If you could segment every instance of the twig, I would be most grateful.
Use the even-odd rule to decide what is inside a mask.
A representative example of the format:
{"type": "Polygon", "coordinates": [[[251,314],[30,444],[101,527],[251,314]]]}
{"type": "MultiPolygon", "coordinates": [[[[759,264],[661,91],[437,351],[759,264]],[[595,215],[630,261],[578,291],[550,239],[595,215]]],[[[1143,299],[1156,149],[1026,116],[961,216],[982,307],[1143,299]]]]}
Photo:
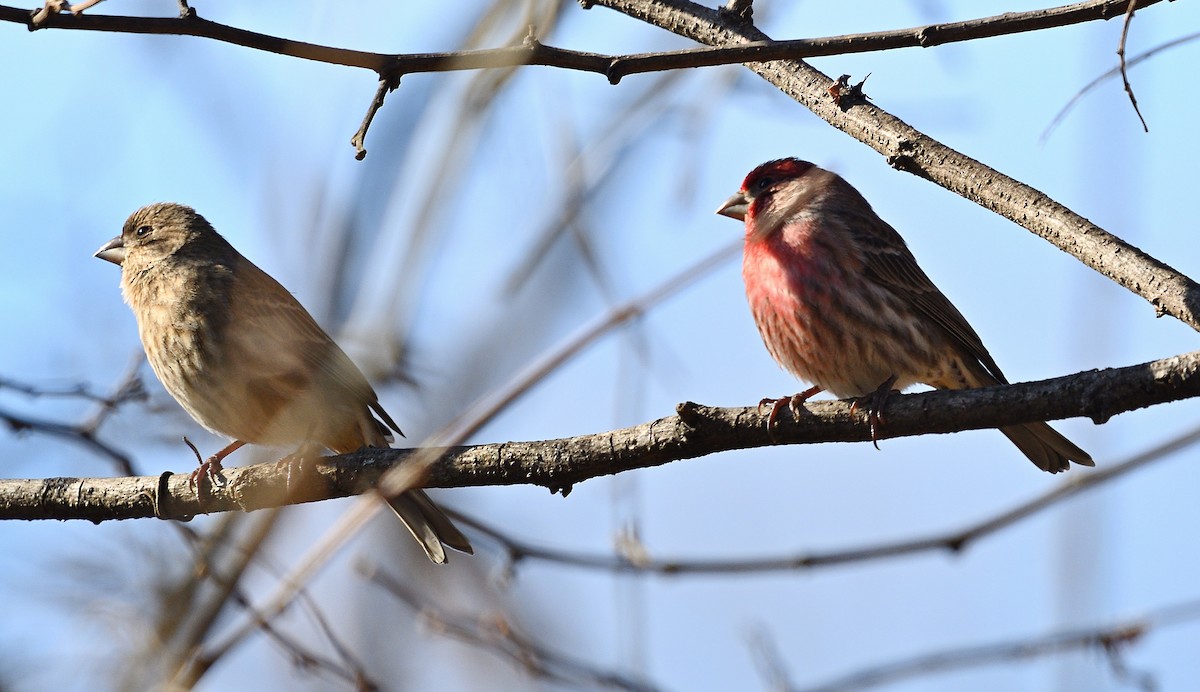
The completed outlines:
{"type": "Polygon", "coordinates": [[[775,640],[764,626],[757,625],[748,633],[747,644],[757,668],[767,684],[767,689],[777,692],[786,692],[792,687],[788,672],[775,640]]]}
{"type": "Polygon", "coordinates": [[[481,617],[450,614],[373,564],[364,564],[358,569],[372,582],[381,587],[424,618],[433,630],[508,659],[533,676],[556,682],[577,685],[599,686],[617,689],[647,692],[658,689],[656,685],[627,675],[602,669],[552,649],[517,631],[509,620],[498,614],[481,617]]]}
{"type": "Polygon", "coordinates": [[[364,145],[366,134],[375,116],[384,103],[387,94],[397,89],[401,80],[397,77],[381,78],[377,90],[370,104],[362,122],[358,130],[352,138],[351,143],[356,149],[355,160],[363,160],[367,153],[364,145]]]}
{"type": "Polygon", "coordinates": [[[836,692],[857,690],[933,673],[986,665],[1007,661],[1053,655],[1067,650],[1096,648],[1112,657],[1117,651],[1136,642],[1153,629],[1200,620],[1200,599],[1194,599],[1155,609],[1143,616],[1108,626],[1066,630],[1039,637],[962,648],[922,655],[865,669],[821,684],[796,688],[797,692],[836,692]]]}
{"type": "Polygon", "coordinates": [[[129,369],[112,394],[100,395],[93,392],[86,385],[80,384],[67,388],[49,389],[9,379],[0,379],[0,388],[9,388],[34,397],[79,397],[96,402],[98,406],[95,412],[80,423],[73,424],[43,419],[0,409],[0,419],[15,433],[34,432],[73,441],[111,460],[122,475],[132,476],[136,473],[132,460],[127,454],[98,439],[98,431],[103,422],[124,403],[145,400],[146,394],[137,372],[143,359],[139,356],[131,364],[129,369]]]}
{"type": "MultiPolygon", "coordinates": [[[[405,490],[417,487],[425,470],[417,464],[392,469],[364,491],[366,501],[356,503],[335,522],[320,539],[316,541],[289,572],[281,578],[276,590],[263,606],[251,610],[253,617],[221,641],[200,652],[196,657],[197,664],[181,671],[175,681],[187,688],[191,688],[207,668],[203,663],[219,660],[257,631],[287,609],[304,590],[304,586],[344,544],[345,540],[367,523],[382,503],[372,500],[380,494],[375,485],[387,485],[385,492],[396,496],[405,490]]],[[[283,488],[287,491],[286,480],[283,488]]]]}
{"type": "MultiPolygon", "coordinates": [[[[1081,89],[1062,107],[1039,137],[1039,141],[1044,143],[1065,118],[1069,111],[1088,93],[1106,80],[1122,73],[1122,66],[1117,66],[1106,71],[1091,81],[1081,89]]],[[[1195,40],[1200,38],[1200,31],[1167,42],[1146,51],[1130,59],[1124,67],[1131,68],[1160,52],[1195,40]]]]}
{"type": "Polygon", "coordinates": [[[649,309],[673,296],[702,277],[710,273],[737,253],[741,246],[741,240],[720,249],[670,278],[649,292],[612,308],[606,315],[581,329],[563,343],[538,360],[531,363],[502,387],[470,407],[451,423],[450,427],[472,420],[486,422],[545,378],[606,333],[621,325],[646,313],[649,309]]]}
{"type": "Polygon", "coordinates": [[[1144,131],[1148,133],[1148,126],[1138,106],[1137,101],[1128,78],[1126,67],[1126,43],[1129,30],[1136,7],[1136,0],[1129,0],[1128,8],[1125,15],[1122,31],[1117,52],[1119,59],[1120,72],[1125,90],[1129,97],[1131,104],[1143,126],[1144,131]]]}
{"type": "MultiPolygon", "coordinates": [[[[255,616],[253,605],[243,585],[244,577],[252,563],[275,577],[284,572],[263,554],[262,545],[277,526],[278,512],[256,517],[248,533],[240,537],[233,530],[245,523],[242,515],[230,514],[212,531],[202,536],[185,524],[174,522],[170,525],[180,532],[193,551],[193,568],[182,576],[176,588],[163,593],[160,600],[164,606],[145,658],[152,658],[158,665],[138,666],[131,673],[135,678],[121,680],[120,688],[160,688],[166,683],[161,679],[147,679],[143,670],[178,672],[181,666],[202,665],[206,671],[217,661],[191,661],[210,632],[216,618],[224,616],[229,603],[255,616]]],[[[309,593],[301,591],[299,598],[341,660],[326,657],[269,622],[262,625],[262,634],[283,650],[287,656],[306,672],[319,671],[352,684],[359,690],[378,689],[367,674],[364,666],[336,636],[309,593]]]]}

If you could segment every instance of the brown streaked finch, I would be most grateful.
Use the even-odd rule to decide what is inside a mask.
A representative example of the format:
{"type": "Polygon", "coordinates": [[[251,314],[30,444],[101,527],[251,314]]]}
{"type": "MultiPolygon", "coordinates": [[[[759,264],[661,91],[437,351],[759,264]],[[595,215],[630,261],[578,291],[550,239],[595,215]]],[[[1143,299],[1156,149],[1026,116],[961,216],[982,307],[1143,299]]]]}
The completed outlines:
{"type": "MultiPolygon", "coordinates": [[[[215,478],[223,458],[245,444],[297,447],[285,461],[315,456],[323,448],[342,455],[365,447],[389,447],[392,432],[401,433],[358,368],[285,288],[242,255],[189,206],[159,202],[139,209],[128,218],[120,235],[102,246],[94,256],[120,265],[122,295],[134,313],[147,359],[163,386],[195,420],[208,429],[233,441],[198,468],[192,479],[215,478]]],[[[389,503],[434,563],[447,561],[443,545],[472,554],[469,541],[419,488],[392,499],[389,503]]]]}
{"type": "MultiPolygon", "coordinates": [[[[748,174],[739,190],[716,213],[745,222],[743,277],[749,306],[767,350],[783,368],[814,386],[794,396],[774,401],[768,426],[786,404],[795,414],[804,401],[821,390],[868,404],[874,438],[882,404],[893,390],[919,383],[946,390],[1008,384],[1006,379],[972,327],[923,272],[900,235],[875,213],[863,196],[840,176],[806,161],[788,158],[764,163],[748,174]]],[[[1053,473],[1067,470],[1071,462],[1093,467],[1091,456],[1042,421],[999,428],[1040,469],[1053,473]]]]}

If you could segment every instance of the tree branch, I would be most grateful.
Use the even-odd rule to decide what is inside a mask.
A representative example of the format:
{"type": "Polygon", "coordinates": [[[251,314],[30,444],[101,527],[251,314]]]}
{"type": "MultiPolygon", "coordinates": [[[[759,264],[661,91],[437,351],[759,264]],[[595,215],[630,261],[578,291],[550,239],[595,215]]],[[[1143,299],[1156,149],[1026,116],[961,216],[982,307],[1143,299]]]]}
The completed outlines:
{"type": "MultiPolygon", "coordinates": [[[[1123,15],[1129,10],[1147,7],[1163,0],[1091,0],[1062,6],[895,30],[786,41],[763,40],[752,44],[614,56],[547,46],[531,38],[518,46],[485,50],[403,54],[376,53],[314,44],[244,30],[201,18],[190,8],[176,17],[145,17],[47,13],[37,19],[26,9],[0,5],[0,21],[24,24],[29,30],[58,29],[200,37],[291,57],[376,71],[382,79],[414,73],[471,70],[528,65],[542,65],[604,74],[614,84],[630,74],[771,60],[794,59],[938,45],[1059,27],[1123,15]]],[[[740,3],[733,2],[718,12],[732,19],[741,17],[740,3]]],[[[612,3],[583,0],[584,6],[612,3]]]]}
{"type": "Polygon", "coordinates": [[[365,577],[422,617],[432,630],[492,653],[515,664],[532,677],[569,687],[602,688],[648,692],[659,690],[659,686],[636,676],[605,669],[555,649],[523,633],[503,613],[493,612],[478,616],[453,613],[440,605],[438,601],[418,593],[407,580],[402,580],[384,571],[374,563],[360,563],[359,569],[365,577]]]}
{"type": "Polygon", "coordinates": [[[1038,637],[960,648],[927,654],[868,668],[822,684],[787,688],[796,692],[850,692],[938,672],[962,669],[1007,661],[1054,655],[1068,650],[1096,648],[1109,655],[1115,677],[1121,682],[1149,690],[1158,689],[1150,675],[1132,672],[1118,659],[1122,650],[1156,629],[1200,620],[1200,598],[1179,602],[1153,610],[1140,617],[1131,618],[1111,625],[1065,630],[1038,637]]]}
{"type": "MultiPolygon", "coordinates": [[[[1154,305],[1158,314],[1170,314],[1200,332],[1200,286],[1188,277],[1111,234],[1041,192],[999,172],[935,140],[866,100],[837,102],[829,97],[828,87],[836,81],[802,61],[777,61],[746,66],[827,122],[883,154],[892,167],[923,177],[1028,229],[1154,305]]],[[[752,26],[728,22],[720,12],[683,0],[592,0],[599,4],[705,44],[725,45],[770,39],[752,26]]],[[[1123,11],[1129,4],[1117,3],[1123,11]]]]}
{"type": "MultiPolygon", "coordinates": [[[[69,478],[0,480],[0,519],[71,519],[186,518],[199,513],[252,510],[359,494],[373,488],[386,471],[410,458],[440,453],[442,457],[427,470],[426,485],[433,487],[535,484],[566,495],[575,482],[729,450],[788,444],[870,440],[871,432],[865,413],[852,411],[848,401],[810,403],[797,421],[785,413],[778,429],[769,432],[755,407],[717,409],[687,402],[678,405],[677,414],[625,429],[556,440],[500,443],[433,449],[368,449],[320,461],[304,481],[289,489],[286,470],[272,463],[225,470],[227,482],[202,499],[188,487],[187,474],[165,473],[159,477],[73,479],[69,478]]],[[[888,438],[994,427],[1084,415],[1100,423],[1118,413],[1200,395],[1200,351],[1138,365],[1082,373],[1043,381],[971,390],[937,391],[894,397],[888,402],[888,419],[880,437],[888,438]]]]}

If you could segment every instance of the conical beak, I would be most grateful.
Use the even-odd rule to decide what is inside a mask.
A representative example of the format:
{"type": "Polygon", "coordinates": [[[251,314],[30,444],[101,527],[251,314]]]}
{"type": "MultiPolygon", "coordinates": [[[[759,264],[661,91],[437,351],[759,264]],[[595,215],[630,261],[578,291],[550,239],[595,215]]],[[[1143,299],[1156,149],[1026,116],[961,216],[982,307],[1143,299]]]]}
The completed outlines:
{"type": "Polygon", "coordinates": [[[723,204],[715,213],[729,217],[743,222],[748,211],[749,201],[743,193],[739,192],[727,199],[723,204]]]}
{"type": "Polygon", "coordinates": [[[122,265],[126,255],[126,251],[121,237],[119,236],[109,241],[94,253],[95,257],[111,262],[117,265],[122,265]]]}

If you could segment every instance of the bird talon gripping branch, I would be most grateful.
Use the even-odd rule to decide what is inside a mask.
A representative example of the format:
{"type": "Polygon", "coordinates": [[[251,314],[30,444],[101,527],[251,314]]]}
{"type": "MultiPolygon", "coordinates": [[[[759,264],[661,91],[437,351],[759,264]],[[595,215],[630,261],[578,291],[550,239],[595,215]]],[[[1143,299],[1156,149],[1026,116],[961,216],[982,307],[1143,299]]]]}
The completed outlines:
{"type": "Polygon", "coordinates": [[[864,409],[868,418],[869,428],[873,445],[878,450],[879,433],[885,420],[884,411],[887,402],[893,393],[899,392],[892,388],[898,378],[893,374],[876,389],[870,393],[854,399],[851,404],[851,413],[857,412],[860,408],[864,409]]]}
{"type": "MultiPolygon", "coordinates": [[[[747,298],[762,339],[775,360],[794,375],[813,384],[813,393],[824,389],[842,398],[855,397],[867,407],[872,439],[877,448],[884,406],[894,384],[899,389],[918,383],[953,389],[1008,383],[971,325],[922,271],[900,235],[877,215],[860,193],[838,175],[800,159],[788,158],[763,163],[745,178],[741,188],[716,211],[745,223],[743,274],[747,298]]],[[[1071,464],[1094,465],[1089,455],[1043,422],[1003,427],[999,429],[1039,468],[1054,473],[1066,470],[1071,464]]],[[[839,80],[830,96],[839,99],[848,80],[839,80]]],[[[793,415],[802,403],[792,399],[793,415]]]]}

